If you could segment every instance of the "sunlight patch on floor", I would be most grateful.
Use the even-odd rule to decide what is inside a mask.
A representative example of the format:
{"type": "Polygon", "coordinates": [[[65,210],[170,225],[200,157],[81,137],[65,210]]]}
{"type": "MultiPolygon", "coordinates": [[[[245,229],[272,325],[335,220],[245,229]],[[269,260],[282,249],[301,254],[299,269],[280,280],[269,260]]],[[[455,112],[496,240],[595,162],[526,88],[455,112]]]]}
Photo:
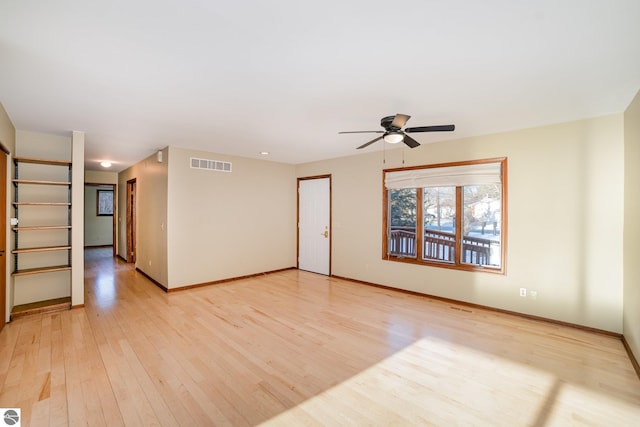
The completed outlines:
{"type": "Polygon", "coordinates": [[[556,376],[544,370],[457,344],[432,338],[424,338],[360,373],[262,424],[264,426],[279,425],[347,425],[447,425],[502,426],[629,425],[640,418],[640,409],[633,402],[633,395],[626,401],[624,397],[616,398],[598,391],[558,380],[556,376]]]}
{"type": "Polygon", "coordinates": [[[116,302],[117,290],[112,273],[104,273],[100,272],[95,280],[96,303],[100,309],[110,308],[116,302]]]}

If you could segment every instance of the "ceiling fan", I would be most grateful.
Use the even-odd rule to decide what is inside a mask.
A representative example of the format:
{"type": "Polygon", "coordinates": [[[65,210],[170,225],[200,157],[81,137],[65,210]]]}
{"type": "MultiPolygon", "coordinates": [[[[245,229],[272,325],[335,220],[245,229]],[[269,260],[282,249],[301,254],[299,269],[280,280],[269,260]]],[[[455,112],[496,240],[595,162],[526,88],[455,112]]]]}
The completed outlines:
{"type": "Polygon", "coordinates": [[[453,131],[456,125],[442,125],[430,126],[414,127],[402,129],[411,116],[403,114],[397,114],[394,116],[388,116],[381,119],[381,125],[386,131],[353,131],[339,132],[339,134],[360,133],[381,133],[382,135],[356,148],[361,149],[382,139],[386,142],[393,144],[403,142],[412,149],[421,145],[406,133],[429,132],[453,131]]]}

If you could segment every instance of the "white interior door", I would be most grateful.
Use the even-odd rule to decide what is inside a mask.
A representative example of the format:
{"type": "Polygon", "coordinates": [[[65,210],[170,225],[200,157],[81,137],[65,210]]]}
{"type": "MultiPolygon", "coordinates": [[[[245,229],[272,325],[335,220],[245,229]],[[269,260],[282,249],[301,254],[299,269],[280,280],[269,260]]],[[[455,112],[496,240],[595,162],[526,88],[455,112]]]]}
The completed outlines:
{"type": "Polygon", "coordinates": [[[298,223],[299,230],[298,235],[298,246],[299,250],[298,265],[299,269],[326,275],[330,275],[330,242],[331,238],[330,221],[330,177],[323,178],[303,179],[298,181],[298,196],[299,200],[298,223]]]}

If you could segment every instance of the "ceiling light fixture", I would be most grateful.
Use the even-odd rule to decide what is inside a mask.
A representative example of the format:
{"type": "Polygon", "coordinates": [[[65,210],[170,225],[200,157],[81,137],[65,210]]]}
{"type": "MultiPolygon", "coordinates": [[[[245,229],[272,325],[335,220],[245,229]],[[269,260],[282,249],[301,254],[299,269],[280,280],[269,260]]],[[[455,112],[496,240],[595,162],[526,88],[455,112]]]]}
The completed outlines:
{"type": "Polygon", "coordinates": [[[102,161],[100,164],[102,167],[107,168],[111,167],[112,165],[112,163],[108,161],[102,161]]]}
{"type": "Polygon", "coordinates": [[[260,153],[261,155],[265,155],[265,156],[270,154],[270,152],[266,151],[261,151],[260,153]]]}
{"type": "Polygon", "coordinates": [[[384,134],[383,139],[386,142],[392,144],[400,143],[404,140],[404,136],[403,133],[396,131],[389,131],[384,134]]]}

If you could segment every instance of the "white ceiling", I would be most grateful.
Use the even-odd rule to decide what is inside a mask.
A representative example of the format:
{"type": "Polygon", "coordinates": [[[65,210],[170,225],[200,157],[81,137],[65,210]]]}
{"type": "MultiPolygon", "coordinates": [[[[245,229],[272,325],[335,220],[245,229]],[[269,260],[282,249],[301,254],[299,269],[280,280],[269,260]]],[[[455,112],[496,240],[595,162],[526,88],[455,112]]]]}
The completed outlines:
{"type": "MultiPolygon", "coordinates": [[[[168,145],[295,164],[357,153],[354,148],[377,135],[337,135],[343,130],[380,130],[381,117],[403,112],[412,116],[407,127],[455,123],[454,133],[411,134],[421,143],[510,130],[622,112],[640,88],[640,1],[636,0],[419,0],[397,1],[328,0],[312,2],[285,0],[224,2],[208,0],[113,0],[100,2],[81,0],[0,0],[0,100],[17,129],[67,135],[73,130],[86,131],[86,168],[97,169],[98,160],[109,159],[119,171],[168,145]]],[[[382,149],[381,141],[365,150],[382,149]]]]}

